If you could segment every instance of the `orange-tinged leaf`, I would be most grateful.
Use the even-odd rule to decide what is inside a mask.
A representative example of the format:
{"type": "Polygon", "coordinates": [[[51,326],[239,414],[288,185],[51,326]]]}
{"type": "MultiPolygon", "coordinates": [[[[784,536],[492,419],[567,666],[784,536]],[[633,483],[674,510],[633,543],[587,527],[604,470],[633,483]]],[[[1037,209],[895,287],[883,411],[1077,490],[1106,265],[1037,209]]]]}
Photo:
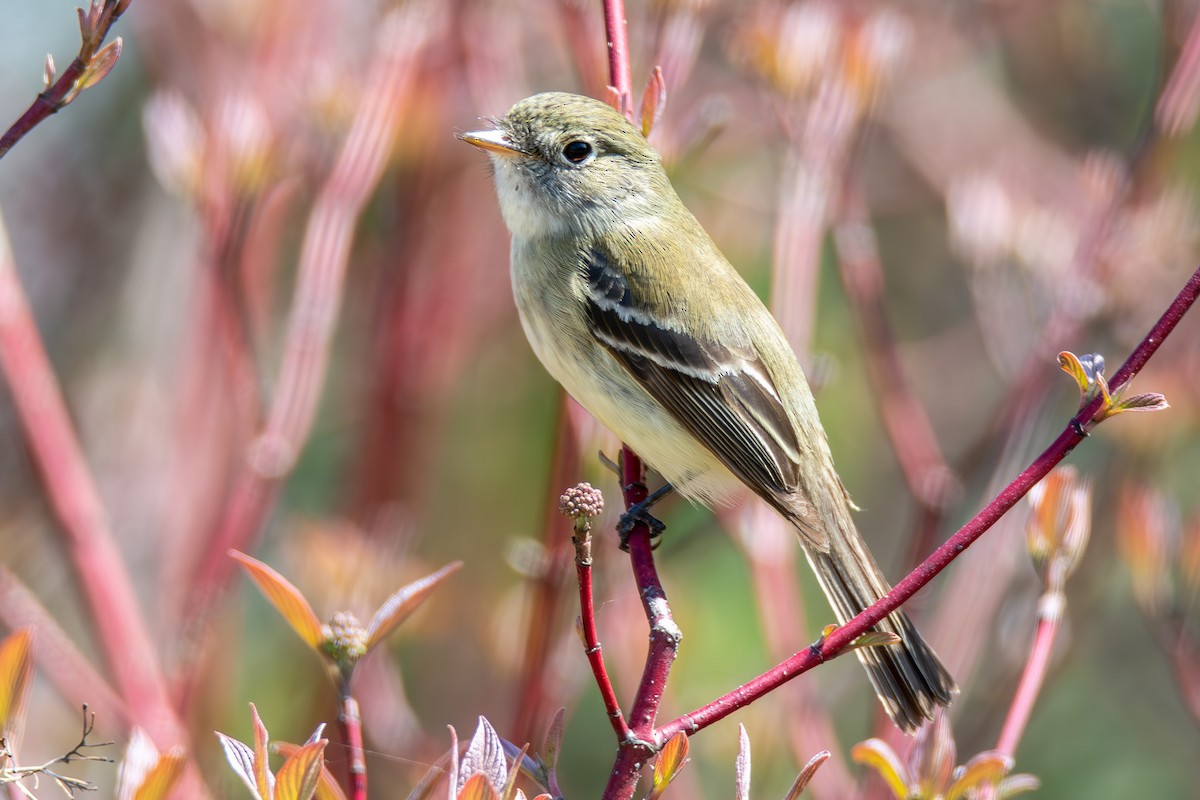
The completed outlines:
{"type": "Polygon", "coordinates": [[[129,742],[120,760],[115,795],[116,800],[133,800],[138,789],[145,781],[146,777],[158,762],[160,754],[147,733],[142,728],[135,726],[131,732],[129,742]]]}
{"type": "Polygon", "coordinates": [[[818,769],[831,755],[830,751],[825,750],[817,753],[809,760],[799,774],[784,800],[797,800],[811,781],[818,769]]]}
{"type": "Polygon", "coordinates": [[[624,113],[622,106],[622,95],[616,86],[608,85],[605,89],[603,98],[605,102],[620,113],[624,113]]]}
{"type": "Polygon", "coordinates": [[[655,66],[644,92],[641,111],[641,129],[644,137],[649,137],[654,127],[661,117],[666,103],[666,85],[661,67],[655,66]]]}
{"type": "Polygon", "coordinates": [[[301,747],[287,759],[278,772],[276,780],[274,800],[311,800],[317,788],[323,762],[323,755],[328,740],[321,739],[301,747]]]}
{"type": "Polygon", "coordinates": [[[96,85],[112,70],[120,56],[123,48],[123,40],[119,37],[100,50],[92,59],[76,84],[75,91],[79,92],[96,85]]]}
{"type": "Polygon", "coordinates": [[[230,556],[241,564],[251,579],[269,601],[300,637],[304,641],[312,647],[319,650],[323,639],[320,621],[308,602],[297,588],[277,572],[262,562],[237,551],[230,551],[230,556]]]}
{"type": "Polygon", "coordinates": [[[655,764],[653,778],[653,788],[648,798],[658,798],[669,784],[679,773],[688,760],[688,754],[690,746],[686,735],[681,732],[671,738],[661,749],[655,764]]]}
{"type": "MultiPolygon", "coordinates": [[[[314,798],[318,800],[348,800],[338,781],[323,761],[321,766],[314,798]]],[[[277,742],[271,747],[275,752],[281,755],[286,759],[291,757],[300,750],[302,746],[286,742],[277,742]]]]}
{"type": "Polygon", "coordinates": [[[272,800],[275,796],[274,789],[275,779],[269,768],[268,752],[269,734],[260,717],[254,704],[250,703],[252,715],[254,734],[253,769],[255,783],[260,796],[265,800],[272,800]]]}
{"type": "Polygon", "coordinates": [[[1012,759],[996,751],[988,751],[974,756],[963,768],[961,774],[952,783],[946,793],[946,800],[959,800],[968,796],[972,791],[988,784],[998,784],[1012,767],[1012,759]]]}
{"type": "Polygon", "coordinates": [[[462,567],[462,562],[456,561],[448,564],[439,570],[400,589],[385,601],[376,612],[368,626],[368,651],[381,641],[427,599],[434,589],[446,578],[462,567]]]}
{"type": "Polygon", "coordinates": [[[872,738],[856,744],[851,751],[851,756],[856,762],[873,769],[884,782],[897,800],[903,800],[909,797],[909,784],[905,767],[895,752],[883,740],[872,738]]]}
{"type": "Polygon", "coordinates": [[[499,797],[491,783],[483,773],[474,773],[465,783],[457,796],[457,800],[499,800],[499,797]]]}
{"type": "Polygon", "coordinates": [[[1081,394],[1086,395],[1090,387],[1090,379],[1079,358],[1074,354],[1069,351],[1061,351],[1058,356],[1058,362],[1061,369],[1075,380],[1081,394]]]}
{"type": "Polygon", "coordinates": [[[186,761],[183,747],[175,747],[166,753],[159,756],[153,767],[148,771],[133,795],[133,800],[163,800],[168,797],[182,774],[186,761]]]}
{"type": "Polygon", "coordinates": [[[32,629],[24,628],[5,638],[0,644],[0,733],[7,733],[20,723],[28,695],[32,670],[31,648],[32,640],[32,629]]]}

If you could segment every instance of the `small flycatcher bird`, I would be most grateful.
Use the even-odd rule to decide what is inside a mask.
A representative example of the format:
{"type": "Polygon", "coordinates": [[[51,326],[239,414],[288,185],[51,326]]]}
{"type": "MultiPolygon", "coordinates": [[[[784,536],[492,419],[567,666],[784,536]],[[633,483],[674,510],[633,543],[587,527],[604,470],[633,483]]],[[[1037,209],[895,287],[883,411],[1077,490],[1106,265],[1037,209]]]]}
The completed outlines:
{"type": "MultiPolygon", "coordinates": [[[[794,525],[807,557],[840,622],[844,624],[890,589],[852,521],[850,499],[838,476],[810,389],[795,355],[776,321],[677,196],[656,152],[636,128],[606,103],[567,93],[543,93],[520,101],[492,129],[463,134],[460,138],[490,154],[501,212],[511,234],[511,275],[516,304],[529,342],[546,369],[575,399],[687,497],[710,506],[728,499],[744,484],[794,525]]],[[[875,627],[898,636],[902,643],[856,650],[887,713],[905,731],[913,730],[956,693],[955,682],[903,612],[895,611],[875,627]]]]}

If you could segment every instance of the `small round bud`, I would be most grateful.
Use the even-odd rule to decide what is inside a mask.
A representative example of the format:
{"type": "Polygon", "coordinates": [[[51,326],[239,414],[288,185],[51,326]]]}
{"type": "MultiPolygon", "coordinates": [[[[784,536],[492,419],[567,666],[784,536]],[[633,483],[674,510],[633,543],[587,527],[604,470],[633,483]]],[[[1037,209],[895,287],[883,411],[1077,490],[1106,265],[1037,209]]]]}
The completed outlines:
{"type": "Polygon", "coordinates": [[[603,497],[601,491],[593,487],[588,482],[582,482],[570,488],[560,496],[559,512],[572,519],[593,518],[600,515],[603,510],[603,497]]]}
{"type": "Polygon", "coordinates": [[[324,639],[322,649],[343,668],[354,665],[367,651],[368,633],[352,612],[336,612],[330,622],[322,627],[324,639]]]}

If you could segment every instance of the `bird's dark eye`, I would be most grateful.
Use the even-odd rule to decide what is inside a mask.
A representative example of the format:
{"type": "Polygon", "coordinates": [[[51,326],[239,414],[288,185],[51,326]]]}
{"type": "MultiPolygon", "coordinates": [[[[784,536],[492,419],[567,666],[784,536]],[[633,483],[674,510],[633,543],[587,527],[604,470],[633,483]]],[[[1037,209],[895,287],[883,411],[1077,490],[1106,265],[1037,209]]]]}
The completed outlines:
{"type": "Polygon", "coordinates": [[[563,148],[562,153],[564,158],[571,163],[578,164],[586,160],[593,153],[593,148],[591,144],[585,141],[579,140],[568,142],[563,148]]]}

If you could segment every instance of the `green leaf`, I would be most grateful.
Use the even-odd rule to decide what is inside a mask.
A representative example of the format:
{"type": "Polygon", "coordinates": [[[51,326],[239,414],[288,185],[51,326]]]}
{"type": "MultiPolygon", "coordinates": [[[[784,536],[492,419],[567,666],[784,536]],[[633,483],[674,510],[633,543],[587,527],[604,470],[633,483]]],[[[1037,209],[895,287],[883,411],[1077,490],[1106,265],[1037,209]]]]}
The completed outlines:
{"type": "Polygon", "coordinates": [[[849,652],[855,650],[871,647],[889,646],[903,643],[901,637],[894,633],[882,631],[869,631],[856,639],[845,648],[844,652],[849,652]]]}
{"type": "Polygon", "coordinates": [[[1108,416],[1129,411],[1160,411],[1170,407],[1163,394],[1155,393],[1144,393],[1121,399],[1114,403],[1112,408],[1109,412],[1108,416]]]}

